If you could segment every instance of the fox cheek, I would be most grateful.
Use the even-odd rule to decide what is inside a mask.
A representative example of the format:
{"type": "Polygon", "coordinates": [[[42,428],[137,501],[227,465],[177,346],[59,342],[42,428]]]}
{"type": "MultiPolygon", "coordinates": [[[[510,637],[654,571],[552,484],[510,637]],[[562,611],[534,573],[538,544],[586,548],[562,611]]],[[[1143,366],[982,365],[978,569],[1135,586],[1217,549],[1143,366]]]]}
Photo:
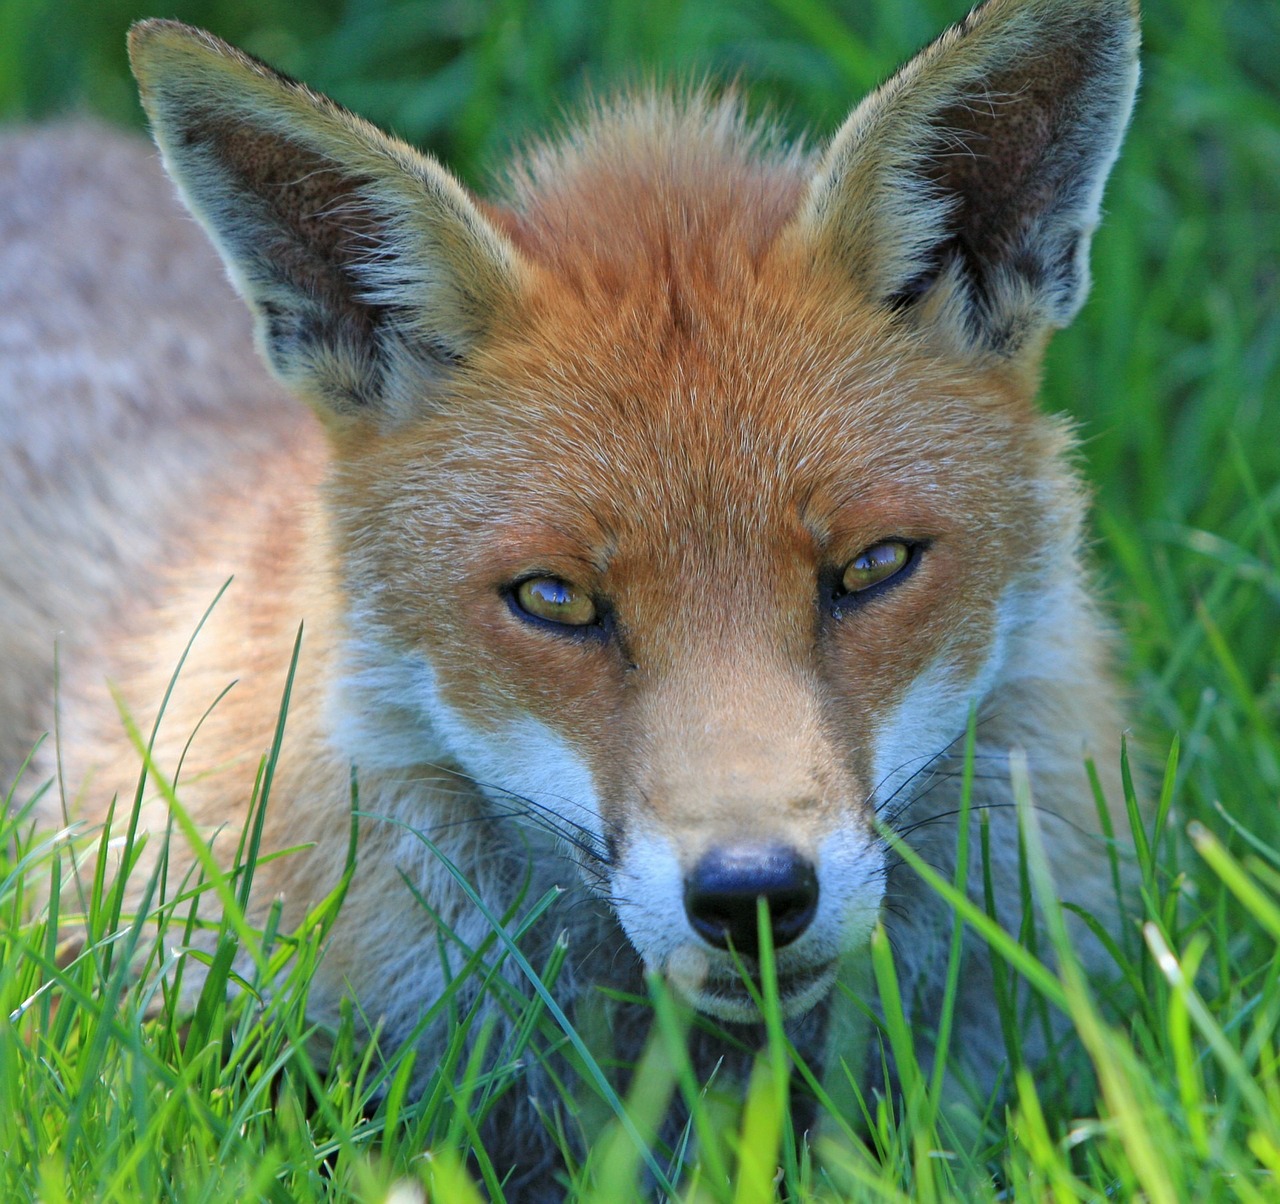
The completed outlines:
{"type": "Polygon", "coordinates": [[[588,886],[600,891],[608,858],[601,823],[600,789],[595,771],[565,735],[526,710],[501,706],[471,679],[452,680],[446,667],[424,654],[407,655],[390,636],[376,637],[377,618],[365,613],[363,634],[346,642],[343,671],[330,704],[334,714],[347,717],[337,730],[349,757],[360,773],[400,773],[407,764],[447,765],[479,789],[498,818],[520,825],[535,845],[553,845],[581,866],[588,886]]]}

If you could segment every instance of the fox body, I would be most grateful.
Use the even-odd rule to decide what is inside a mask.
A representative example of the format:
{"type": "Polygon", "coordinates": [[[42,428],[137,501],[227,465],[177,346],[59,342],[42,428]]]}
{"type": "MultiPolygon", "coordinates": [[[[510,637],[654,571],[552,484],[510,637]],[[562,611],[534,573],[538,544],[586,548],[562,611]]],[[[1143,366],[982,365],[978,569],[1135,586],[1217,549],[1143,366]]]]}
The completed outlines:
{"type": "MultiPolygon", "coordinates": [[[[11,135],[0,145],[2,457],[0,750],[10,777],[37,732],[53,727],[53,642],[60,640],[60,778],[73,814],[100,821],[112,796],[132,797],[139,762],[105,682],[145,728],[200,616],[228,577],[234,579],[199,632],[160,725],[155,762],[201,827],[232,850],[276,716],[298,624],[306,624],[263,843],[296,851],[258,866],[254,914],[282,899],[287,924],[333,889],[346,866],[353,776],[361,810],[356,868],[312,994],[322,1016],[351,993],[389,1041],[407,1035],[442,989],[454,941],[479,946],[490,928],[419,834],[427,834],[499,912],[556,884],[581,901],[554,913],[570,933],[565,995],[658,972],[697,1007],[732,1026],[758,1018],[735,959],[754,965],[757,897],[769,903],[783,1007],[814,1057],[836,968],[883,921],[927,1045],[952,924],[944,904],[894,856],[883,829],[895,829],[946,875],[955,864],[963,735],[975,709],[980,759],[972,806],[990,817],[991,874],[1003,920],[1018,924],[1018,837],[1006,758],[1023,750],[1050,857],[1067,897],[1105,913],[1110,875],[1083,761],[1114,764],[1121,727],[1105,638],[1079,558],[1084,499],[1066,426],[1032,405],[1042,350],[1085,297],[1088,243],[1136,87],[1136,12],[1128,0],[989,0],[862,103],[825,148],[813,153],[746,119],[733,98],[640,94],[594,110],[563,137],[524,154],[497,201],[475,200],[435,162],[207,34],[168,22],[144,22],[130,39],[135,70],[165,165],[226,262],[268,366],[320,421],[281,390],[251,355],[249,327],[195,225],[177,215],[148,153],[123,136],[75,128],[11,135]]],[[[974,944],[961,981],[954,1048],[980,1082],[993,1080],[1001,1047],[983,951],[974,944]]],[[[142,824],[163,831],[166,805],[149,798],[142,824]]],[[[49,743],[34,771],[54,773],[49,743]]]]}

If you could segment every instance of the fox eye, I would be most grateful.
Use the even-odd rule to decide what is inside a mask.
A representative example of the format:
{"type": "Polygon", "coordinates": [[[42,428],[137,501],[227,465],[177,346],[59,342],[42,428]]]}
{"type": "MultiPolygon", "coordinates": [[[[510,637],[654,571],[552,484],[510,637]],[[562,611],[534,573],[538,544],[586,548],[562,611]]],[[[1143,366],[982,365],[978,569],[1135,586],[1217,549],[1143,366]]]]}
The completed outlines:
{"type": "Polygon", "coordinates": [[[910,562],[912,549],[907,543],[899,540],[886,540],[867,548],[845,567],[841,580],[842,591],[847,594],[858,593],[889,580],[900,572],[910,562]]]}
{"type": "Polygon", "coordinates": [[[585,627],[597,621],[597,608],[590,595],[560,578],[549,576],[540,576],[527,579],[518,584],[513,595],[516,606],[529,617],[571,627],[585,627]]]}

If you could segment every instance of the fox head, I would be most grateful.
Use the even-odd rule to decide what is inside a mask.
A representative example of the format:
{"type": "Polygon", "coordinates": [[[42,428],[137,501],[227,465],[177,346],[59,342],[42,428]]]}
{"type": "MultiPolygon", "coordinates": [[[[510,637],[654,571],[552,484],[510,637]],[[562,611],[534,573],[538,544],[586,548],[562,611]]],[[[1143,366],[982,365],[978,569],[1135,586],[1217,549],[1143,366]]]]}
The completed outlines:
{"type": "Polygon", "coordinates": [[[757,952],[757,898],[767,900],[785,1008],[799,1013],[825,993],[840,954],[864,939],[882,907],[887,858],[877,825],[909,799],[920,773],[964,732],[968,715],[1037,657],[1061,659],[1079,587],[1080,488],[1064,458],[1070,436],[1031,405],[1046,337],[1072,317],[1087,291],[1087,247],[1136,87],[1136,8],[1129,0],[988,0],[863,102],[816,157],[747,122],[732,99],[638,95],[597,111],[569,136],[525,155],[500,203],[477,201],[435,162],[207,34],[167,21],[142,22],[130,36],[134,68],[164,161],[256,316],[259,346],[275,373],[321,415],[334,451],[327,496],[345,601],[344,673],[335,685],[335,735],[359,769],[409,773],[426,762],[455,766],[501,806],[519,799],[611,903],[640,956],[707,1011],[732,1020],[755,1014],[734,963],[757,952]]]}

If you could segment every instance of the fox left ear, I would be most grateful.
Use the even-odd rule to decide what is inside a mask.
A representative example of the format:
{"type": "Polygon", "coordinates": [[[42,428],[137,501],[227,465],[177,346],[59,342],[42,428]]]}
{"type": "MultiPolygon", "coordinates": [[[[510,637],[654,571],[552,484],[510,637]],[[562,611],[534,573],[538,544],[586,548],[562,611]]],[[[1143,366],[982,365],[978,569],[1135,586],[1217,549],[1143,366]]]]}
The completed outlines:
{"type": "Polygon", "coordinates": [[[274,372],[330,421],[396,422],[430,399],[521,296],[524,267],[509,241],[485,218],[460,184],[436,162],[206,32],[171,21],[151,20],[132,27],[130,57],[156,141],[185,201],[215,242],[239,290],[255,315],[260,346],[274,372]]]}
{"type": "Polygon", "coordinates": [[[953,355],[1034,365],[1050,332],[1070,322],[1088,292],[1088,250],[1106,178],[1117,154],[1137,88],[1137,0],[989,0],[944,34],[855,109],[828,147],[802,206],[795,230],[817,257],[834,264],[874,301],[892,309],[953,355]]]}

